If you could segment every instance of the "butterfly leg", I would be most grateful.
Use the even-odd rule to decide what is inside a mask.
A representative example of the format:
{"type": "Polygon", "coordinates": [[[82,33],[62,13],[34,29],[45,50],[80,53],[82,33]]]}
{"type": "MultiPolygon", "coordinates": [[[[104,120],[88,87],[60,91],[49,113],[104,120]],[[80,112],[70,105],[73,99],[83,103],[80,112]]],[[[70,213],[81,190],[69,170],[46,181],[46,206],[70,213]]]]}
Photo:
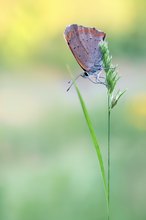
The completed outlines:
{"type": "Polygon", "coordinates": [[[97,80],[93,81],[89,76],[88,78],[92,83],[97,84],[101,84],[107,86],[107,84],[106,83],[99,80],[97,80]]]}
{"type": "Polygon", "coordinates": [[[97,84],[102,84],[106,86],[106,83],[102,81],[98,78],[100,78],[100,75],[101,71],[97,72],[96,72],[88,75],[88,78],[92,83],[97,84]]]}
{"type": "Polygon", "coordinates": [[[100,72],[95,74],[96,78],[96,82],[99,84],[103,84],[103,85],[107,86],[106,82],[106,78],[103,76],[101,76],[101,72],[102,72],[101,70],[100,72]],[[104,81],[99,80],[101,79],[104,79],[104,81]]]}

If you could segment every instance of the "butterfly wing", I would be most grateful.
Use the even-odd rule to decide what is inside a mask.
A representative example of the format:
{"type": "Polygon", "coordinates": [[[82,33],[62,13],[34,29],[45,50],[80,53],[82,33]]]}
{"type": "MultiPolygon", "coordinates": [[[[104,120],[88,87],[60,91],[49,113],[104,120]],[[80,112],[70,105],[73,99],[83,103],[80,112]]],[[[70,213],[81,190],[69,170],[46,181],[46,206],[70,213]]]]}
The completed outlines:
{"type": "Polygon", "coordinates": [[[79,64],[85,71],[90,72],[94,71],[95,73],[96,66],[101,59],[101,53],[99,49],[99,42],[105,38],[105,33],[95,29],[96,28],[91,28],[75,25],[77,24],[74,24],[67,27],[64,34],[67,42],[75,58],[79,64]]]}

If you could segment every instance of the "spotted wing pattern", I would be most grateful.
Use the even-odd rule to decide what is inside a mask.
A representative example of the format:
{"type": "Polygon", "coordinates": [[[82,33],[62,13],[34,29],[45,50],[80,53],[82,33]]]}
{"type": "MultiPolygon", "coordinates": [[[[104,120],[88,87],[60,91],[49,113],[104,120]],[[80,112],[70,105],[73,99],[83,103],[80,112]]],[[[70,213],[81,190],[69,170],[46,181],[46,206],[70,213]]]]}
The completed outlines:
{"type": "Polygon", "coordinates": [[[94,28],[90,28],[81,26],[76,25],[78,24],[74,24],[67,27],[64,34],[65,36],[65,38],[73,54],[79,64],[83,69],[84,70],[88,72],[96,72],[97,69],[101,62],[101,53],[99,47],[99,42],[104,40],[105,36],[106,36],[105,33],[94,28]]]}

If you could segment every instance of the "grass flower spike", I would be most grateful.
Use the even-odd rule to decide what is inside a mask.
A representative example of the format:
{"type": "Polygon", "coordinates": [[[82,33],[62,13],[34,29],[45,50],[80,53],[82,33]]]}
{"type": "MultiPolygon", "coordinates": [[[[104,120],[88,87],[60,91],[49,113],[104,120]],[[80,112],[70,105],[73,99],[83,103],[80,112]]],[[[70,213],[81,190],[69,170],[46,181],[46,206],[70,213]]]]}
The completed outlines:
{"type": "Polygon", "coordinates": [[[104,41],[99,44],[102,55],[102,58],[103,66],[105,73],[105,77],[108,93],[110,97],[110,108],[112,109],[118,102],[120,98],[125,92],[126,91],[122,92],[119,90],[114,96],[115,88],[120,77],[118,75],[116,68],[117,67],[112,64],[112,56],[111,56],[109,51],[108,44],[106,41],[104,41]]]}

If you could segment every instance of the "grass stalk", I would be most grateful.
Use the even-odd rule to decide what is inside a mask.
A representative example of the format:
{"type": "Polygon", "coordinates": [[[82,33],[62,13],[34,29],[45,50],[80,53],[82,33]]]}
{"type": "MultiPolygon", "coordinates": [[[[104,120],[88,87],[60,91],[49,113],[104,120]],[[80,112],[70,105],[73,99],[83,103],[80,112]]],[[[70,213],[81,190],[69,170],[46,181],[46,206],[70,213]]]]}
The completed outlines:
{"type": "Polygon", "coordinates": [[[111,97],[109,93],[108,94],[108,220],[110,220],[110,138],[111,128],[110,130],[111,124],[111,97]]]}

